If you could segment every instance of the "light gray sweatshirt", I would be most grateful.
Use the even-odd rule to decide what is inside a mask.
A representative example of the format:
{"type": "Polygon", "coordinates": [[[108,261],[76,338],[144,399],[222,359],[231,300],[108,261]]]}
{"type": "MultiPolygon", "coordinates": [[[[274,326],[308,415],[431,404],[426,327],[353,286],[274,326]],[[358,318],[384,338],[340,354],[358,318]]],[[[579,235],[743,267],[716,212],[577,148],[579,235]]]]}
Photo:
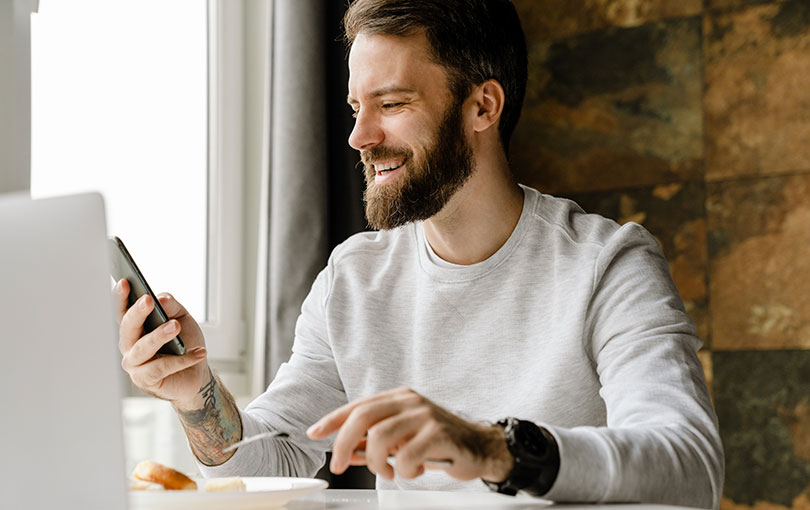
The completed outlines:
{"type": "MultiPolygon", "coordinates": [[[[667,263],[655,239],[638,224],[619,225],[600,216],[585,214],[576,204],[524,187],[524,206],[518,224],[507,242],[492,256],[479,264],[451,267],[431,256],[419,221],[394,230],[356,234],[334,250],[325,269],[318,275],[297,322],[293,352],[267,390],[241,412],[244,437],[271,429],[290,432],[291,438],[260,441],[239,448],[231,459],[219,467],[199,466],[205,476],[312,476],[321,466],[331,441],[310,441],[305,430],[328,412],[345,403],[396,387],[406,386],[470,421],[494,422],[507,416],[530,420],[549,429],[560,447],[560,473],[546,498],[558,501],[641,501],[718,508],[724,472],[723,454],[716,421],[696,352],[701,344],[670,276],[667,263]]],[[[481,481],[461,482],[432,469],[418,479],[377,480],[377,488],[487,490],[481,481]]]]}

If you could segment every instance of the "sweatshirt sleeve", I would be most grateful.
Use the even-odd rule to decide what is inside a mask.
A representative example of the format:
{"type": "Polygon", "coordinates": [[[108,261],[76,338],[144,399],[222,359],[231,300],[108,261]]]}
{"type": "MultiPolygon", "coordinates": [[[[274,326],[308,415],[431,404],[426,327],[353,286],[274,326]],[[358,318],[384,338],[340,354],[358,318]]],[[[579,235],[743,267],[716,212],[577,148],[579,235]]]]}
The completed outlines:
{"type": "Polygon", "coordinates": [[[274,438],[253,442],[238,448],[233,456],[222,465],[210,467],[197,462],[204,477],[243,476],[282,476],[313,477],[323,464],[326,450],[331,449],[331,439],[312,441],[306,435],[307,428],[327,413],[346,403],[346,398],[326,333],[324,306],[329,294],[331,269],[328,265],[318,276],[302,306],[301,314],[297,320],[292,355],[287,363],[282,364],[269,388],[240,412],[243,428],[243,438],[271,430],[289,433],[289,438],[274,438]]]}
{"type": "Polygon", "coordinates": [[[703,508],[719,508],[724,472],[724,459],[716,419],[696,352],[701,344],[670,276],[667,263],[655,239],[639,225],[629,223],[618,229],[600,251],[594,267],[593,286],[583,338],[597,371],[601,385],[600,394],[607,408],[607,426],[564,428],[543,424],[553,434],[560,448],[560,469],[553,488],[543,497],[557,501],[631,502],[664,503],[703,508]]]}

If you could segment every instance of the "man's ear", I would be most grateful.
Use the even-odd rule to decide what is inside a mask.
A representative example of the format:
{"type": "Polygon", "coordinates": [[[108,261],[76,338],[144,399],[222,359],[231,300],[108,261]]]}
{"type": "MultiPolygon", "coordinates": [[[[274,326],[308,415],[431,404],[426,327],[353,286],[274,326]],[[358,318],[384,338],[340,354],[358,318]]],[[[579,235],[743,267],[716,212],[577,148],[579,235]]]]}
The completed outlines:
{"type": "Polygon", "coordinates": [[[477,132],[484,131],[497,123],[502,113],[505,100],[505,93],[500,83],[494,79],[489,79],[478,86],[473,93],[476,100],[476,117],[473,123],[473,130],[477,132]]]}

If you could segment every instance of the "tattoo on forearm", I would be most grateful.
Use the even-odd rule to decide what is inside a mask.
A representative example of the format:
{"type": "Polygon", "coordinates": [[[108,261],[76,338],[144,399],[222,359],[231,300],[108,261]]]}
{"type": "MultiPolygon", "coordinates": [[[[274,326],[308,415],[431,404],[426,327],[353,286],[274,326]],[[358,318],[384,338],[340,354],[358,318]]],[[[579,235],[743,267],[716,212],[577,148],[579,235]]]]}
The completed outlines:
{"type": "Polygon", "coordinates": [[[216,386],[216,381],[209,368],[210,379],[208,383],[201,388],[200,392],[204,400],[204,409],[211,409],[215,407],[216,400],[214,395],[216,386]]]}
{"type": "Polygon", "coordinates": [[[241,419],[233,398],[222,385],[209,368],[210,380],[198,390],[204,402],[202,409],[177,412],[188,437],[193,452],[201,462],[207,465],[218,465],[229,459],[234,453],[222,453],[223,448],[241,439],[242,431],[241,419]]]}

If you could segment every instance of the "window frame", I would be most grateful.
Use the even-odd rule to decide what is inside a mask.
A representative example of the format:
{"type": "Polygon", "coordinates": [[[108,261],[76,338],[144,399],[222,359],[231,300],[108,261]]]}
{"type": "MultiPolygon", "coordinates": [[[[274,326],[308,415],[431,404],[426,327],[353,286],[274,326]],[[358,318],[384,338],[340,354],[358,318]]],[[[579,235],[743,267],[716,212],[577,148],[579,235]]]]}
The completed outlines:
{"type": "MultiPolygon", "coordinates": [[[[245,278],[251,274],[251,268],[245,268],[246,213],[243,208],[247,191],[243,185],[245,181],[244,148],[244,73],[243,54],[244,2],[240,0],[207,0],[207,23],[208,80],[207,107],[207,172],[208,186],[206,258],[206,318],[199,323],[206,340],[209,360],[235,395],[248,394],[248,353],[250,349],[245,318],[249,297],[245,292],[245,278]]],[[[4,58],[25,70],[30,70],[30,17],[42,10],[38,0],[30,0],[30,5],[15,3],[5,7],[1,14],[16,23],[14,34],[5,34],[16,44],[4,58]]],[[[23,187],[20,191],[30,191],[30,157],[30,133],[25,129],[26,143],[15,144],[7,156],[21,165],[14,165],[0,181],[0,191],[9,191],[23,187]]],[[[11,83],[18,100],[29,106],[31,89],[30,72],[21,72],[18,80],[11,83]]],[[[30,125],[30,108],[19,107],[8,120],[11,126],[30,125]]]]}
{"type": "Polygon", "coordinates": [[[208,49],[209,53],[208,86],[208,134],[208,223],[206,311],[206,321],[200,324],[205,336],[209,359],[225,378],[232,380],[228,385],[233,393],[240,394],[247,392],[246,356],[247,346],[247,331],[243,305],[244,275],[242,270],[243,250],[245,235],[242,214],[244,170],[243,87],[243,6],[241,1],[225,0],[208,0],[208,49]]]}

